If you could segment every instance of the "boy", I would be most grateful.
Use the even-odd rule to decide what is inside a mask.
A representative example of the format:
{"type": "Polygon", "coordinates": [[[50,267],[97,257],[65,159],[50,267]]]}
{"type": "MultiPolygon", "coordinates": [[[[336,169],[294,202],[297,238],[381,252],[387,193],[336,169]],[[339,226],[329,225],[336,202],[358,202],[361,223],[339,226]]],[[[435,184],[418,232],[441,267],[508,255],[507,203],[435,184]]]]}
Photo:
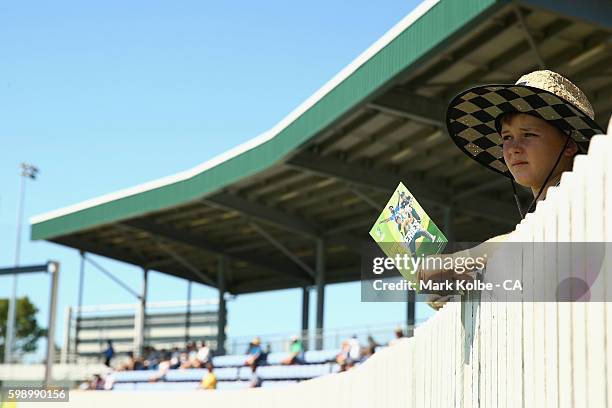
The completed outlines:
{"type": "MultiPolygon", "coordinates": [[[[469,157],[510,180],[521,217],[535,208],[537,201],[544,199],[548,188],[558,184],[563,172],[572,170],[573,160],[576,154],[587,153],[590,137],[604,132],[594,120],[593,108],[582,91],[567,79],[553,71],[543,70],[524,75],[513,85],[488,85],[472,88],[456,96],[448,105],[446,121],[449,134],[457,146],[469,157]],[[530,188],[534,197],[526,211],[522,210],[514,183],[530,188]]],[[[439,277],[466,279],[465,274],[448,269],[420,269],[416,279],[428,280],[439,277]]],[[[477,257],[484,252],[484,244],[505,242],[508,234],[494,237],[473,249],[453,255],[477,257]]]]}

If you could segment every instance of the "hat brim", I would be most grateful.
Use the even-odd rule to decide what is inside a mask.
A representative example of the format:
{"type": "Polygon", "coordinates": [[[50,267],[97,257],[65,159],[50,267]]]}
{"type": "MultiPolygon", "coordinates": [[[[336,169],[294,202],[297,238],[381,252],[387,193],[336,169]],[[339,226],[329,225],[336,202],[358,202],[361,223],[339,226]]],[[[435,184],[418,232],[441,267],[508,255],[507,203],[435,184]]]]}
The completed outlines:
{"type": "Polygon", "coordinates": [[[574,105],[554,94],[539,88],[523,85],[509,85],[488,85],[471,88],[457,95],[449,104],[446,115],[446,123],[449,134],[457,146],[468,156],[488,168],[507,177],[512,178],[503,158],[502,140],[497,130],[496,121],[502,114],[516,112],[530,114],[547,121],[563,131],[571,131],[571,136],[585,153],[592,136],[603,132],[597,123],[574,105]]]}

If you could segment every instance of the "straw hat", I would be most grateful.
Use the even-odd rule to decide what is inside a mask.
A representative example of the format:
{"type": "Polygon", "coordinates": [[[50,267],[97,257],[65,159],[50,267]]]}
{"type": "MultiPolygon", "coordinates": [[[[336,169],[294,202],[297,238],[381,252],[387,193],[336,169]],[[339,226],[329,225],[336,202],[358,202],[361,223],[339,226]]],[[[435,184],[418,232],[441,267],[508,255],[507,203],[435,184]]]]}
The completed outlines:
{"type": "Polygon", "coordinates": [[[488,85],[475,87],[462,92],[451,101],[447,109],[446,122],[449,134],[458,147],[468,156],[489,168],[512,179],[512,177],[503,159],[502,139],[499,133],[500,125],[499,120],[504,113],[517,112],[533,115],[550,123],[563,131],[568,132],[577,144],[581,153],[586,153],[591,136],[604,132],[594,120],[594,111],[584,93],[575,85],[560,74],[547,70],[541,70],[524,75],[513,85],[488,85]]]}

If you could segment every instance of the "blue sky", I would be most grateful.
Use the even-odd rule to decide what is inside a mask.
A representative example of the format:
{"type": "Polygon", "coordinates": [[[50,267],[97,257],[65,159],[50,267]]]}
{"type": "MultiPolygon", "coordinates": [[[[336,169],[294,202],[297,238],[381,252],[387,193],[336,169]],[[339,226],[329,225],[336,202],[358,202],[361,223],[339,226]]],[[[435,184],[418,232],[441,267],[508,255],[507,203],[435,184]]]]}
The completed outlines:
{"type": "MultiPolygon", "coordinates": [[[[7,1],[0,3],[0,31],[2,58],[0,69],[0,266],[14,264],[19,165],[23,161],[34,163],[41,169],[39,180],[28,184],[24,218],[188,169],[272,127],[419,4],[415,0],[347,1],[315,1],[305,2],[262,1],[258,2],[63,1],[51,2],[7,1]]],[[[298,289],[240,296],[229,304],[229,336],[295,331],[300,327],[301,293],[298,289]]],[[[405,320],[405,305],[397,303],[361,303],[359,283],[328,286],[325,322],[329,328],[405,320]]],[[[77,304],[79,258],[77,252],[50,243],[30,241],[27,220],[23,230],[21,264],[32,264],[54,259],[62,263],[58,311],[58,336],[61,341],[61,317],[65,306],[77,304]]],[[[130,303],[136,299],[89,266],[85,284],[85,304],[130,303]]],[[[149,280],[150,301],[184,299],[186,282],[154,272],[149,280]]],[[[34,299],[46,326],[48,302],[48,279],[42,275],[20,277],[18,293],[34,299]]],[[[134,288],[140,288],[141,274],[137,268],[102,258],[95,259],[134,288]]],[[[217,292],[200,285],[194,285],[194,298],[213,298],[217,292]]],[[[11,279],[3,276],[0,280],[0,298],[9,296],[11,279]]],[[[416,311],[421,318],[431,313],[424,304],[416,311]]]]}

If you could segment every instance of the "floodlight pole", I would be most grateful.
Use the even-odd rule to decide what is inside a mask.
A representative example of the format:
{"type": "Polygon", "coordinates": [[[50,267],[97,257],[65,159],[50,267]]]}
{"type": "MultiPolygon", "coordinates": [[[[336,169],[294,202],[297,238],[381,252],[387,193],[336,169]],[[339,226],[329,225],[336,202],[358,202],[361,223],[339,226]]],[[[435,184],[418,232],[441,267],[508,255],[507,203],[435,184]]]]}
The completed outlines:
{"type": "Polygon", "coordinates": [[[44,384],[49,386],[52,382],[52,370],[55,354],[55,326],[56,316],[57,296],[59,276],[59,271],[60,267],[58,262],[49,262],[48,267],[48,271],[51,275],[51,287],[49,311],[49,317],[47,333],[47,353],[44,384]]]}
{"type": "MultiPolygon", "coordinates": [[[[19,266],[20,258],[22,221],[25,197],[25,184],[26,178],[36,179],[36,176],[39,170],[35,166],[25,163],[21,163],[21,174],[19,200],[17,223],[16,246],[15,251],[15,267],[19,266]]],[[[5,341],[5,345],[4,364],[11,364],[13,361],[13,354],[15,333],[16,311],[16,302],[17,292],[18,274],[13,274],[12,291],[9,301],[7,325],[7,331],[5,341]]]]}

